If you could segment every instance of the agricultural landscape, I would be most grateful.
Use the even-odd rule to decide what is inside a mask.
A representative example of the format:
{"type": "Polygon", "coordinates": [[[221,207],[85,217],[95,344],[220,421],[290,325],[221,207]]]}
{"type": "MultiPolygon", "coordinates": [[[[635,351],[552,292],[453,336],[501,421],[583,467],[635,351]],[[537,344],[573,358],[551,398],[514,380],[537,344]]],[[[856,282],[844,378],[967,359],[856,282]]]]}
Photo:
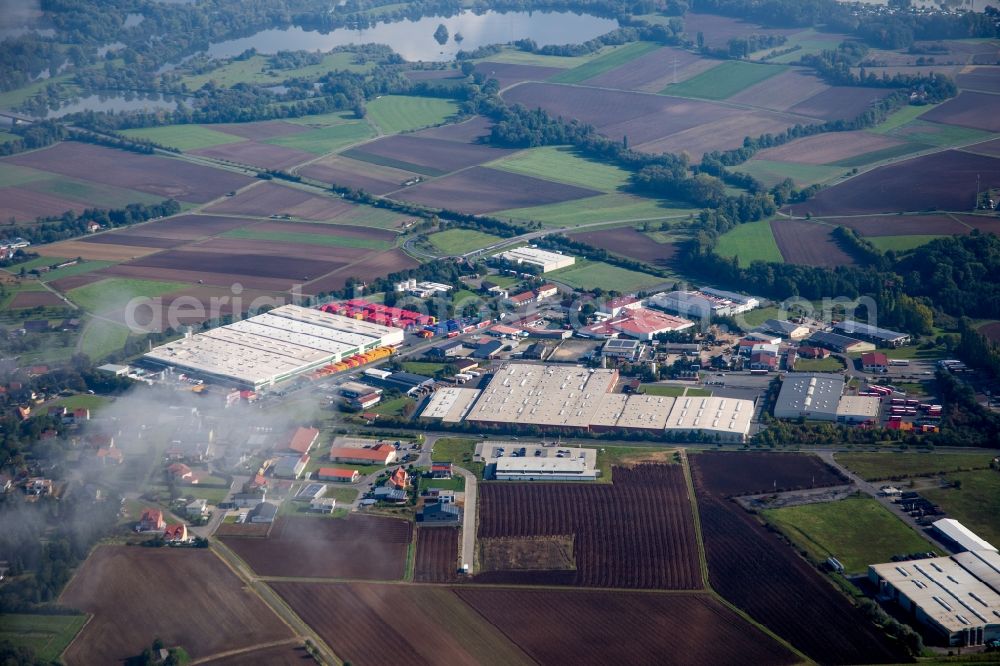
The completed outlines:
{"type": "Polygon", "coordinates": [[[11,4],[0,24],[0,659],[5,664],[375,664],[395,659],[417,664],[995,664],[1000,647],[996,544],[1000,541],[1000,5],[996,3],[751,0],[439,3],[299,0],[83,1],[11,4]],[[890,580],[891,569],[951,567],[930,615],[890,580]]]}

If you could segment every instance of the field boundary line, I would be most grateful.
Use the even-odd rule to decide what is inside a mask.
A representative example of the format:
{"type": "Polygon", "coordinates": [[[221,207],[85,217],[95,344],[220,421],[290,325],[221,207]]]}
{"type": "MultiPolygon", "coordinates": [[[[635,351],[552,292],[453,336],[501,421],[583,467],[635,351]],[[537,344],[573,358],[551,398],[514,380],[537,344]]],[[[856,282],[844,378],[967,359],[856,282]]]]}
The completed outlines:
{"type": "MultiPolygon", "coordinates": [[[[69,650],[72,645],[77,641],[94,617],[94,614],[90,613],[85,613],[87,619],[74,636],[66,645],[64,649],[58,654],[58,659],[61,663],[65,663],[63,657],[69,650]]],[[[72,580],[71,578],[63,588],[64,591],[72,580]]],[[[93,549],[87,554],[88,559],[93,549]]],[[[78,571],[82,564],[77,569],[78,571]]]]}
{"type": "Polygon", "coordinates": [[[694,521],[695,535],[699,550],[699,558],[702,570],[704,588],[706,592],[721,604],[735,613],[751,625],[755,627],[800,658],[804,664],[815,664],[812,660],[793,645],[764,625],[756,621],[744,611],[730,602],[712,588],[709,578],[709,573],[701,526],[699,509],[686,449],[680,446],[681,464],[683,469],[694,521]]]}
{"type": "Polygon", "coordinates": [[[301,642],[298,636],[287,639],[257,644],[222,652],[216,653],[195,659],[188,662],[190,666],[195,666],[195,665],[259,650],[282,646],[288,644],[293,644],[297,645],[301,642]]]}

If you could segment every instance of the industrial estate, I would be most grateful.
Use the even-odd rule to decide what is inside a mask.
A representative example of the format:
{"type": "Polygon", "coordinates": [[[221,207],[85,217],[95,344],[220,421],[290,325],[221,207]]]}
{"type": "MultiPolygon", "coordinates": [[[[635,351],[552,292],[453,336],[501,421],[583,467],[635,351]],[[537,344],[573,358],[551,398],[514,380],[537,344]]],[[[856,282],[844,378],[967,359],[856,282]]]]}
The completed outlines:
{"type": "Polygon", "coordinates": [[[0,10],[0,563],[0,661],[4,666],[406,664],[789,666],[803,664],[1000,664],[1000,0],[708,0],[437,3],[297,0],[20,0],[0,10]]]}

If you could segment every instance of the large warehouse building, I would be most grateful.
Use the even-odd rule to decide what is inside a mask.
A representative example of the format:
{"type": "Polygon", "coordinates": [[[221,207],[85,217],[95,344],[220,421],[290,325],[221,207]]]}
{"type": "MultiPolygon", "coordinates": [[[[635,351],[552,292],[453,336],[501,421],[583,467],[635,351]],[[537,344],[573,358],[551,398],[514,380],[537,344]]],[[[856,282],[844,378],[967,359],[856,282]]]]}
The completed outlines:
{"type": "Polygon", "coordinates": [[[573,265],[575,261],[574,257],[531,247],[523,247],[503,252],[500,256],[511,263],[528,265],[537,267],[544,273],[573,265]]]}
{"type": "Polygon", "coordinates": [[[173,368],[206,380],[257,391],[375,348],[402,344],[404,334],[402,330],[293,305],[285,305],[260,315],[156,347],[144,356],[145,360],[154,364],[173,368]]]}
{"type": "Polygon", "coordinates": [[[879,416],[880,402],[879,397],[844,395],[845,382],[842,376],[827,374],[802,374],[794,373],[784,379],[774,409],[774,416],[778,418],[793,419],[804,418],[810,420],[827,421],[843,423],[858,423],[877,420],[879,416]]]}
{"type": "MultiPolygon", "coordinates": [[[[690,397],[678,398],[637,394],[612,393],[619,377],[617,371],[567,366],[510,363],[500,369],[481,393],[467,414],[466,421],[492,425],[533,425],[541,427],[578,429],[597,432],[619,429],[706,436],[729,442],[743,442],[748,434],[754,411],[753,401],[713,397],[690,397]]],[[[433,418],[439,411],[432,409],[423,414],[433,418]]]]}

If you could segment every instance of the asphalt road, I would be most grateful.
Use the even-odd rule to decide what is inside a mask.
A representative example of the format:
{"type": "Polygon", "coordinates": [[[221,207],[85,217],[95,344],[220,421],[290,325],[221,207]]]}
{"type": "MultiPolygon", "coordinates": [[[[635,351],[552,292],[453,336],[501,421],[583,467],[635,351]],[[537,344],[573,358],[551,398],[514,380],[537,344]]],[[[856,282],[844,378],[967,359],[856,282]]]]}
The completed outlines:
{"type": "Polygon", "coordinates": [[[475,475],[461,467],[453,466],[453,470],[461,475],[465,480],[465,500],[462,530],[461,553],[461,563],[469,566],[469,574],[474,573],[477,502],[478,495],[477,482],[475,475]]]}

